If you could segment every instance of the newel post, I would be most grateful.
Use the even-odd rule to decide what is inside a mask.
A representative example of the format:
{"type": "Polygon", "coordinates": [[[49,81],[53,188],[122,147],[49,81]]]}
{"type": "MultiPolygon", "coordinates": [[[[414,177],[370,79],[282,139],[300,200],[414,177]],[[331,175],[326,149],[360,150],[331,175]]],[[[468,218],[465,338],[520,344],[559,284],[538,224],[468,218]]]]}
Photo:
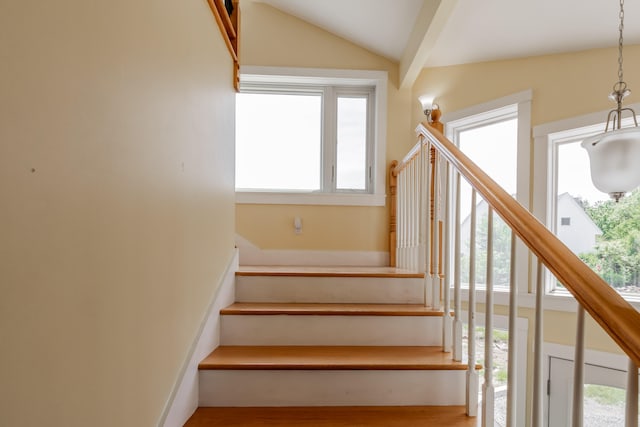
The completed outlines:
{"type": "Polygon", "coordinates": [[[397,265],[396,253],[397,245],[396,233],[397,219],[397,212],[396,208],[397,202],[397,172],[396,168],[398,164],[398,160],[393,160],[390,165],[389,170],[390,203],[390,217],[389,240],[389,262],[391,267],[396,267],[397,265]]]}

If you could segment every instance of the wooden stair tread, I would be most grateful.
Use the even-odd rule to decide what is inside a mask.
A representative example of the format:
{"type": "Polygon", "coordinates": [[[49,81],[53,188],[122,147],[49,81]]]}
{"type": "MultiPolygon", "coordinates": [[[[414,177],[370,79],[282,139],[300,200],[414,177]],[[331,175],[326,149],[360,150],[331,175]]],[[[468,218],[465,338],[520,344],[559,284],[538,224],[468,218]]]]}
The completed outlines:
{"type": "Polygon", "coordinates": [[[442,347],[412,346],[220,346],[199,364],[199,369],[204,370],[222,369],[251,370],[403,370],[466,370],[468,365],[453,361],[451,353],[443,353],[442,347]]]}
{"type": "Polygon", "coordinates": [[[375,407],[367,406],[349,407],[263,407],[259,408],[243,407],[198,408],[184,427],[240,427],[277,426],[316,427],[321,426],[344,427],[358,426],[381,427],[432,426],[468,427],[477,426],[477,418],[465,416],[465,406],[391,406],[375,407]]]}
{"type": "Polygon", "coordinates": [[[288,276],[311,277],[369,277],[392,278],[424,278],[424,273],[390,267],[329,267],[283,266],[240,266],[235,276],[288,276]]]}
{"type": "Polygon", "coordinates": [[[235,303],[221,310],[221,315],[355,315],[366,316],[364,315],[387,316],[443,316],[443,311],[431,309],[419,304],[365,304],[343,303],[235,303]]]}

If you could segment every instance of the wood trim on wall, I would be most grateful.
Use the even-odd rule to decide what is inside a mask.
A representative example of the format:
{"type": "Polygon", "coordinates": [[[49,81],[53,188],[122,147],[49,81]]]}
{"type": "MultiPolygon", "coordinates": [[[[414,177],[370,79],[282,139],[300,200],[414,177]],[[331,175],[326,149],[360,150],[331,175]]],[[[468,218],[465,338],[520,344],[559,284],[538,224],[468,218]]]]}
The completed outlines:
{"type": "Polygon", "coordinates": [[[228,14],[224,4],[224,0],[207,0],[231,56],[233,60],[233,84],[236,91],[239,91],[239,54],[240,22],[240,17],[239,0],[233,0],[234,9],[231,15],[228,14]]]}

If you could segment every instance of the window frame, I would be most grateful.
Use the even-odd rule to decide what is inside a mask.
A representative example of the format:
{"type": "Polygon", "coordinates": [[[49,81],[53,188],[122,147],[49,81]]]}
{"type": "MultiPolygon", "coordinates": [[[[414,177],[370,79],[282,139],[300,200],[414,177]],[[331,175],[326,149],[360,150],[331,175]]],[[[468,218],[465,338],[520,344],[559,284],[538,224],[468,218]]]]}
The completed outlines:
{"type": "MultiPolygon", "coordinates": [[[[532,90],[526,90],[505,97],[467,108],[457,112],[443,115],[443,122],[445,122],[445,136],[457,145],[460,132],[515,118],[517,119],[517,169],[516,200],[526,208],[530,210],[530,189],[529,185],[531,173],[530,152],[531,107],[532,95],[532,90]]],[[[519,295],[526,295],[531,293],[530,282],[529,278],[532,273],[530,254],[524,243],[517,239],[516,248],[516,279],[519,295]]],[[[509,289],[501,288],[494,288],[496,303],[505,305],[508,301],[509,289]]],[[[468,288],[463,288],[463,298],[468,298],[468,288]]]]}
{"type": "Polygon", "coordinates": [[[386,132],[387,72],[383,71],[291,68],[243,66],[241,77],[241,91],[277,91],[284,88],[288,90],[299,91],[311,88],[323,88],[323,103],[329,98],[333,100],[332,104],[326,108],[323,104],[322,130],[321,190],[312,192],[290,191],[250,190],[236,189],[236,202],[252,204],[338,205],[361,206],[384,206],[386,199],[385,189],[386,175],[386,132]],[[336,128],[337,98],[344,96],[356,96],[365,94],[368,99],[368,127],[367,132],[370,139],[367,149],[367,165],[368,173],[366,190],[336,189],[337,179],[331,180],[331,165],[336,166],[337,147],[336,134],[331,135],[331,131],[336,128]],[[324,140],[328,134],[333,141],[324,140]]]}
{"type": "MultiPolygon", "coordinates": [[[[609,110],[604,110],[599,112],[591,113],[533,127],[534,148],[533,153],[533,161],[536,166],[533,172],[533,214],[550,230],[555,234],[557,233],[558,153],[558,146],[563,144],[572,143],[604,131],[606,118],[609,110]]],[[[568,302],[573,300],[573,296],[567,291],[561,288],[556,288],[553,276],[547,269],[543,267],[543,280],[545,292],[545,301],[555,301],[558,308],[565,309],[570,308],[568,302]]],[[[625,300],[640,308],[640,295],[620,294],[625,300]]],[[[622,120],[622,127],[633,125],[633,118],[627,117],[622,120]]],[[[640,102],[629,106],[636,111],[640,108],[640,102]]]]}

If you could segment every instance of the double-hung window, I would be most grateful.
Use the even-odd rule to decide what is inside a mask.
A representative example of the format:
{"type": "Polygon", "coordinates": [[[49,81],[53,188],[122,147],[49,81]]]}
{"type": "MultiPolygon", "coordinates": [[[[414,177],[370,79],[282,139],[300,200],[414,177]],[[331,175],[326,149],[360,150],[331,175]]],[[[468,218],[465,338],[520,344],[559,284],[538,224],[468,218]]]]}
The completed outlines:
{"type": "Polygon", "coordinates": [[[368,79],[294,77],[245,75],[236,98],[236,189],[238,201],[252,203],[333,204],[375,205],[384,203],[384,196],[377,201],[371,197],[384,195],[384,176],[379,180],[380,168],[384,174],[384,152],[380,150],[382,142],[377,121],[380,104],[377,99],[379,88],[375,80],[368,79]]]}

